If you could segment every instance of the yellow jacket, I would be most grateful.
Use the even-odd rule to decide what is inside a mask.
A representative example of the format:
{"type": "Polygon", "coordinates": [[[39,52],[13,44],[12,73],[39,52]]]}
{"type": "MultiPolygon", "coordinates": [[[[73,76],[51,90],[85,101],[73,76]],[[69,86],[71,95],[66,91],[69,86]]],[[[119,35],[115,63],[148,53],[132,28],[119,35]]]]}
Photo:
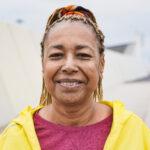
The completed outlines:
{"type": "MultiPolygon", "coordinates": [[[[111,102],[103,101],[100,103],[105,103],[113,108],[113,121],[111,130],[104,147],[104,150],[150,150],[150,131],[140,118],[133,113],[126,110],[125,110],[124,106],[121,102],[117,101],[111,102]]],[[[37,106],[39,107],[33,109],[30,107],[28,107],[20,113],[20,115],[10,123],[0,136],[0,150],[40,150],[40,146],[34,128],[33,120],[32,117],[35,111],[39,109],[44,106],[37,106]]]]}

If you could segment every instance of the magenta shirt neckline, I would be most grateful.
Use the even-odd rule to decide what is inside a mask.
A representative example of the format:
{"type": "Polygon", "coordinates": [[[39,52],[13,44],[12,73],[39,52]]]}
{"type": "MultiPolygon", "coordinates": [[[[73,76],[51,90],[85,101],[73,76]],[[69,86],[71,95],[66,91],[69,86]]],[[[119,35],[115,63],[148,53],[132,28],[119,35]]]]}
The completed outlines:
{"type": "Polygon", "coordinates": [[[112,123],[113,118],[113,114],[112,114],[100,121],[96,123],[90,125],[80,126],[67,126],[59,124],[56,124],[45,119],[41,117],[38,113],[37,111],[34,115],[34,121],[35,119],[36,123],[41,124],[47,127],[48,128],[52,128],[57,130],[57,131],[61,130],[62,132],[62,130],[67,131],[76,131],[85,129],[96,128],[102,126],[106,124],[110,124],[111,121],[112,123]]]}

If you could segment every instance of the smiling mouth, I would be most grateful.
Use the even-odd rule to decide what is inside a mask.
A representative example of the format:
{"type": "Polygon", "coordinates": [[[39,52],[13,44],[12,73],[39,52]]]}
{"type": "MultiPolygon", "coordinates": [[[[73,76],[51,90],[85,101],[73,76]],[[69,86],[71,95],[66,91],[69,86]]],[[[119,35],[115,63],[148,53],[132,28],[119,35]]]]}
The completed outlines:
{"type": "Polygon", "coordinates": [[[86,82],[83,81],[74,79],[61,79],[63,80],[58,80],[55,82],[62,86],[68,88],[74,88],[79,87],[86,82]]]}

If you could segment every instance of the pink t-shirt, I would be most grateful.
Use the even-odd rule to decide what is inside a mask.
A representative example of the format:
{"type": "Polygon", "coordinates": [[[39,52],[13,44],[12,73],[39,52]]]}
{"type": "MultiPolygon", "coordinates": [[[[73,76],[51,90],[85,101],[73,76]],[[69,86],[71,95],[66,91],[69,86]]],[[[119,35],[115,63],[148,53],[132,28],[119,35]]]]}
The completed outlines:
{"type": "Polygon", "coordinates": [[[33,119],[34,119],[35,130],[40,144],[42,150],[103,150],[104,145],[110,131],[113,117],[112,116],[112,115],[109,116],[103,120],[95,124],[86,126],[79,127],[65,126],[55,124],[44,119],[37,113],[36,112],[33,119]]]}

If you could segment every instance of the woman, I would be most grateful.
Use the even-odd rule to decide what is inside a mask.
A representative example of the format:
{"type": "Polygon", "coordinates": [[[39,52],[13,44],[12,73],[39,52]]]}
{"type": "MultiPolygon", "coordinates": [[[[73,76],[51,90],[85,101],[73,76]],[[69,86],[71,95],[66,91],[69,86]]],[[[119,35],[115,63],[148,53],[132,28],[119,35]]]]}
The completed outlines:
{"type": "Polygon", "coordinates": [[[8,127],[4,131],[0,137],[0,150],[50,150],[50,149],[55,150],[97,150],[95,149],[103,150],[150,150],[150,131],[142,121],[141,119],[131,112],[126,110],[121,102],[117,101],[112,102],[102,101],[102,80],[104,65],[104,37],[97,25],[96,20],[92,12],[80,6],[68,6],[55,10],[48,20],[43,39],[41,44],[42,48],[43,85],[43,87],[40,104],[37,108],[28,107],[20,113],[18,117],[12,121],[8,127]]]}

